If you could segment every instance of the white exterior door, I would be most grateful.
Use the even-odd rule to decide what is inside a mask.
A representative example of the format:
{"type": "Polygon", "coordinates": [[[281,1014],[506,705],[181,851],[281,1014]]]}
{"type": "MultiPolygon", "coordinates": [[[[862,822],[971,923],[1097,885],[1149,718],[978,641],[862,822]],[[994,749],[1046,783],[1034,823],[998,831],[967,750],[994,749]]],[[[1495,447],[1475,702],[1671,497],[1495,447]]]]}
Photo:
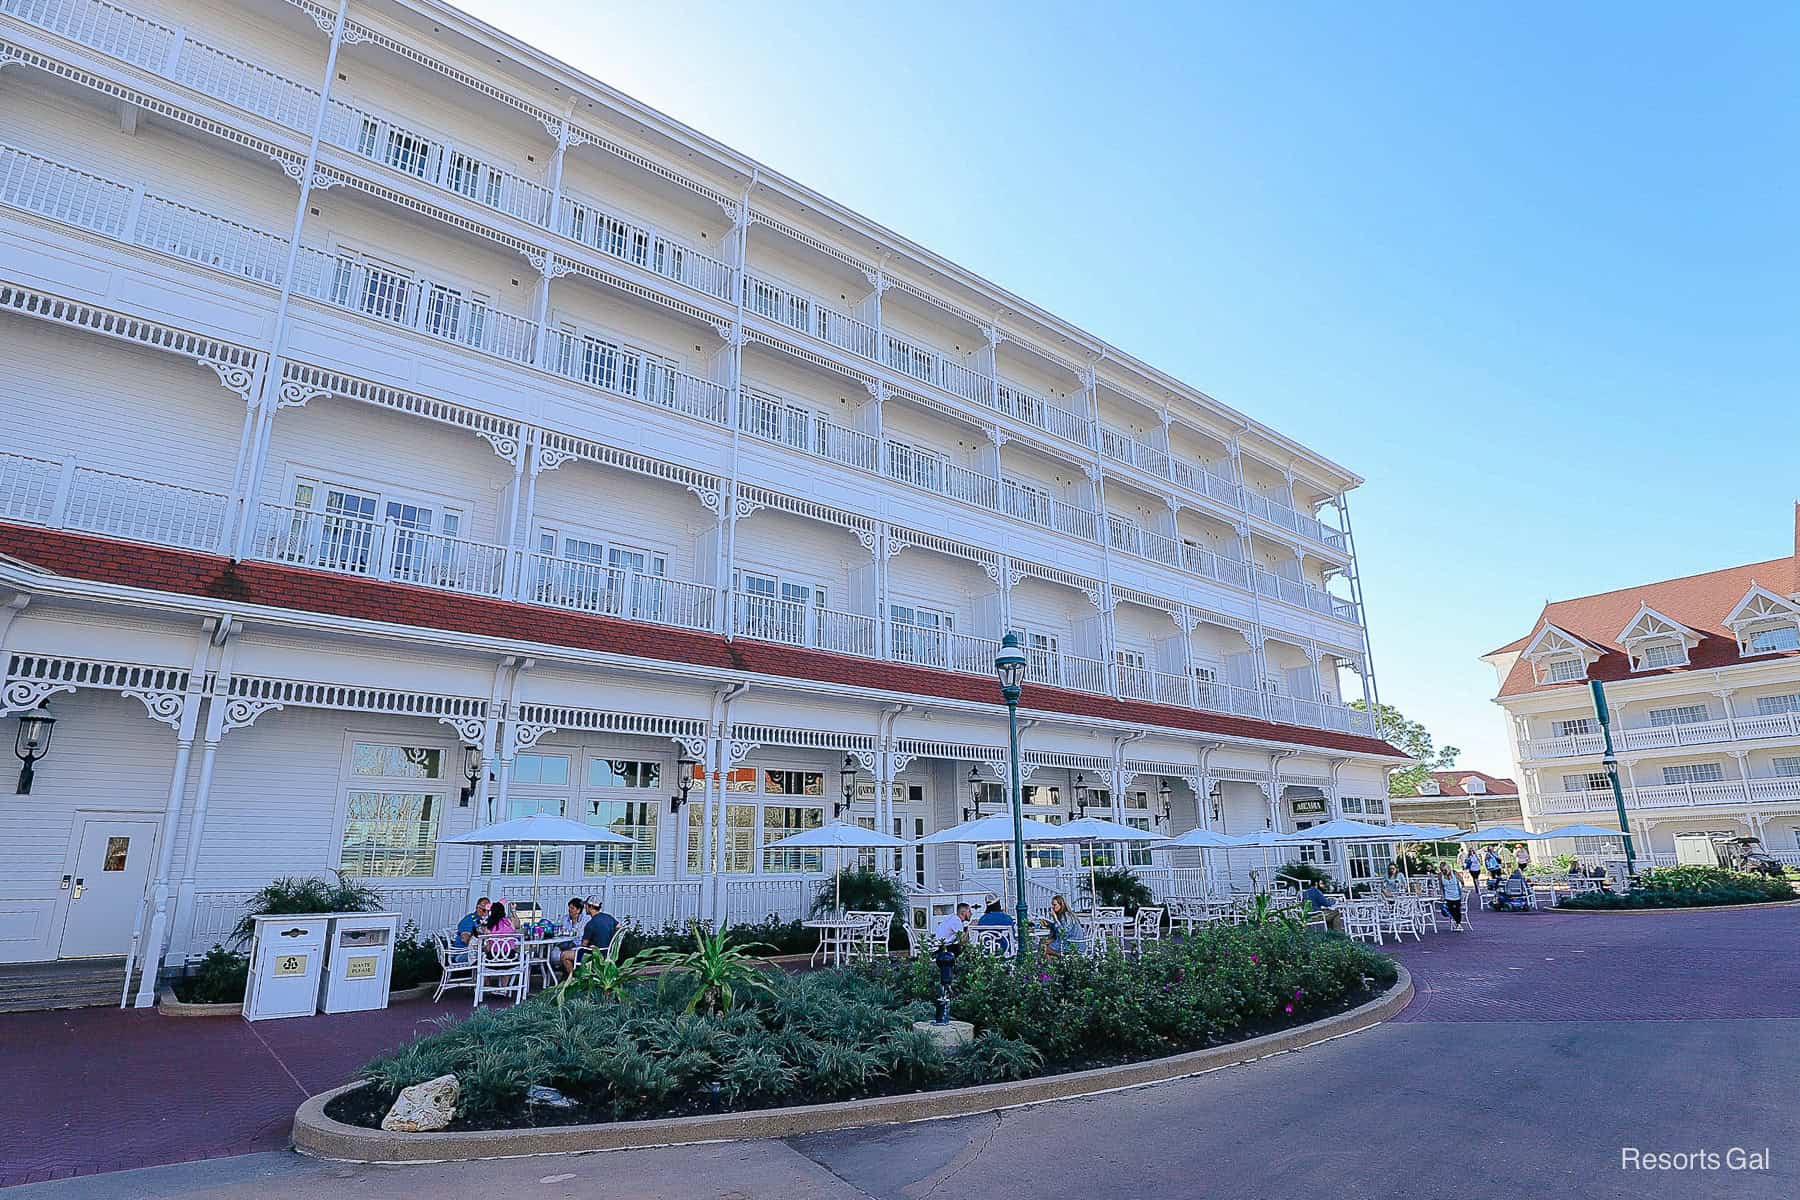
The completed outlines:
{"type": "Polygon", "coordinates": [[[128,950],[135,913],[144,893],[159,824],[156,819],[80,815],[72,847],[70,871],[66,877],[65,915],[58,957],[121,956],[128,950]]]}

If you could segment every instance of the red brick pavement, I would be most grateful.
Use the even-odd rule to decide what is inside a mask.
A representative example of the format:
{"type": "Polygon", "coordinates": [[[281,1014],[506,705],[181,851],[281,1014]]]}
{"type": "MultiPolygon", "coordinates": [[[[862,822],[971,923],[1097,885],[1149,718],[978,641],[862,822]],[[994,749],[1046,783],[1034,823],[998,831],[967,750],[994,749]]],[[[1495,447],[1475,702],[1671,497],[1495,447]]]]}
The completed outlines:
{"type": "MultiPolygon", "coordinates": [[[[146,1012],[97,1009],[0,1017],[0,1186],[282,1148],[301,1099],[345,1081],[362,1062],[429,1029],[434,1018],[467,1014],[467,993],[436,1006],[416,1001],[382,1012],[247,1024],[237,1018],[175,1019],[146,1012]]],[[[1800,959],[1791,949],[1800,933],[1800,909],[1680,914],[1488,914],[1467,935],[1445,931],[1391,950],[1412,970],[1418,995],[1398,1021],[1431,1022],[1650,1020],[1800,1016],[1800,959]],[[1743,978],[1745,956],[1759,956],[1755,984],[1743,978]]]]}

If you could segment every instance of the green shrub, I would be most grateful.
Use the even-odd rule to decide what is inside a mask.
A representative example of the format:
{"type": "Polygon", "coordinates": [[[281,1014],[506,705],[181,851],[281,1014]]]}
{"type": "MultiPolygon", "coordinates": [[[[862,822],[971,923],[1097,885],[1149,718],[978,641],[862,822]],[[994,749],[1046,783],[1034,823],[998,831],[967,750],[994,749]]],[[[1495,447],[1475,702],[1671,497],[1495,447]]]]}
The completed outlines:
{"type": "Polygon", "coordinates": [[[866,867],[842,872],[836,879],[825,878],[812,902],[811,911],[814,916],[837,911],[891,912],[904,919],[908,909],[907,895],[899,882],[893,875],[866,867]]]}
{"type": "Polygon", "coordinates": [[[215,944],[190,975],[178,978],[172,984],[178,999],[186,1003],[204,1004],[223,1003],[242,1003],[247,985],[248,955],[228,950],[220,944],[215,944]]]}
{"type": "Polygon", "coordinates": [[[351,879],[342,872],[334,872],[334,879],[287,877],[275,879],[254,894],[248,902],[247,910],[233,930],[234,944],[242,944],[250,939],[254,931],[253,917],[271,915],[304,915],[324,913],[378,911],[382,906],[381,895],[372,888],[351,879]]]}
{"type": "MultiPolygon", "coordinates": [[[[981,952],[963,955],[954,990],[953,1015],[976,1023],[979,1037],[965,1052],[946,1060],[931,1035],[913,1026],[930,1015],[937,974],[929,960],[898,960],[845,970],[788,975],[744,965],[758,983],[734,978],[729,1009],[716,986],[709,1000],[692,1003],[704,980],[696,967],[622,985],[620,1004],[589,994],[566,994],[561,1005],[541,995],[517,1007],[479,1010],[367,1065],[360,1074],[374,1089],[346,1119],[377,1120],[400,1088],[447,1073],[460,1079],[459,1126],[503,1127],[533,1120],[523,1094],[535,1083],[556,1088],[577,1101],[585,1119],[626,1118],[816,1102],[1029,1077],[1051,1071],[1195,1049],[1279,1023],[1328,1012],[1361,995],[1366,981],[1387,985],[1396,976],[1392,960],[1337,935],[1321,935],[1275,922],[1259,927],[1215,927],[1149,948],[1141,957],[1030,959],[1029,970],[981,952]]],[[[702,930],[699,940],[721,961],[740,962],[742,949],[702,930]]]]}
{"type": "Polygon", "coordinates": [[[400,929],[396,937],[391,982],[391,990],[402,990],[437,981],[442,973],[434,945],[427,939],[422,941],[417,924],[408,920],[400,929]]]}
{"type": "Polygon", "coordinates": [[[1653,892],[1674,891],[1688,892],[1755,891],[1764,899],[1786,899],[1792,896],[1792,889],[1784,880],[1758,873],[1734,871],[1719,867],[1690,865],[1646,870],[1640,875],[1635,888],[1653,892]]]}
{"type": "Polygon", "coordinates": [[[1108,867],[1081,874],[1079,889],[1088,906],[1124,907],[1128,916],[1135,914],[1138,908],[1156,905],[1155,896],[1148,884],[1128,869],[1119,867],[1108,867]]]}
{"type": "Polygon", "coordinates": [[[1323,886],[1334,884],[1335,880],[1328,871],[1316,864],[1297,861],[1291,861],[1281,866],[1277,872],[1277,878],[1290,880],[1302,883],[1317,883],[1323,886]]]}
{"type": "MultiPolygon", "coordinates": [[[[817,947],[818,931],[806,929],[799,920],[786,921],[770,916],[762,922],[730,925],[725,930],[728,941],[737,945],[756,944],[764,948],[759,953],[781,955],[809,953],[817,947]]],[[[696,924],[710,932],[711,923],[697,922],[670,926],[655,931],[642,931],[628,927],[621,933],[625,940],[620,948],[622,956],[633,956],[645,950],[659,948],[684,951],[692,947],[692,930],[696,924]]]]}

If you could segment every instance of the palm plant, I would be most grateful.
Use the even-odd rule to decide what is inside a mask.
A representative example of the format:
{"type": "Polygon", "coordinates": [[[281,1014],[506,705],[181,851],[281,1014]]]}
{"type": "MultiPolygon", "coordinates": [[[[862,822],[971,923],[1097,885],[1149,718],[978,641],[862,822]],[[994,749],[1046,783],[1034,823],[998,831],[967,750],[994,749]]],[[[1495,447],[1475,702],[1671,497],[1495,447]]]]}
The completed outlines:
{"type": "Polygon", "coordinates": [[[893,875],[868,867],[859,867],[823,881],[812,903],[811,912],[814,916],[835,911],[840,907],[847,911],[891,912],[903,917],[907,910],[907,898],[904,888],[893,875]]]}
{"type": "Polygon", "coordinates": [[[1080,891],[1094,906],[1123,907],[1129,915],[1134,915],[1139,908],[1156,904],[1154,894],[1144,881],[1128,869],[1121,866],[1095,869],[1090,878],[1084,875],[1080,882],[1080,891]]]}
{"type": "Polygon", "coordinates": [[[648,975],[651,968],[668,964],[674,956],[666,949],[652,948],[623,959],[616,959],[602,953],[591,954],[579,962],[573,972],[553,989],[556,1006],[562,1007],[570,997],[593,996],[608,1000],[624,1000],[629,986],[648,975]]]}
{"type": "Polygon", "coordinates": [[[670,965],[682,974],[684,984],[692,989],[682,1007],[687,1013],[718,1013],[732,1009],[740,990],[774,991],[752,952],[768,948],[758,943],[732,945],[725,930],[710,933],[697,925],[693,929],[695,949],[670,958],[670,965]]]}

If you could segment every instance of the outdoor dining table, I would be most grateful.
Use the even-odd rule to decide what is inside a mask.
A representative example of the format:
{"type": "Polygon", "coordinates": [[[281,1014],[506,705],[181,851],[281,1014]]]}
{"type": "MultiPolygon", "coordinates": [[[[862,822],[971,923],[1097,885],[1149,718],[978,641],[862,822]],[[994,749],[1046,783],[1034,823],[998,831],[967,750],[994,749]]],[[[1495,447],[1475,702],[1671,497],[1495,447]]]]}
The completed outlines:
{"type": "Polygon", "coordinates": [[[809,960],[809,964],[817,962],[822,953],[826,956],[828,965],[836,966],[844,963],[847,944],[844,934],[861,927],[862,923],[841,918],[819,918],[802,921],[802,928],[819,930],[820,942],[809,960]]]}

